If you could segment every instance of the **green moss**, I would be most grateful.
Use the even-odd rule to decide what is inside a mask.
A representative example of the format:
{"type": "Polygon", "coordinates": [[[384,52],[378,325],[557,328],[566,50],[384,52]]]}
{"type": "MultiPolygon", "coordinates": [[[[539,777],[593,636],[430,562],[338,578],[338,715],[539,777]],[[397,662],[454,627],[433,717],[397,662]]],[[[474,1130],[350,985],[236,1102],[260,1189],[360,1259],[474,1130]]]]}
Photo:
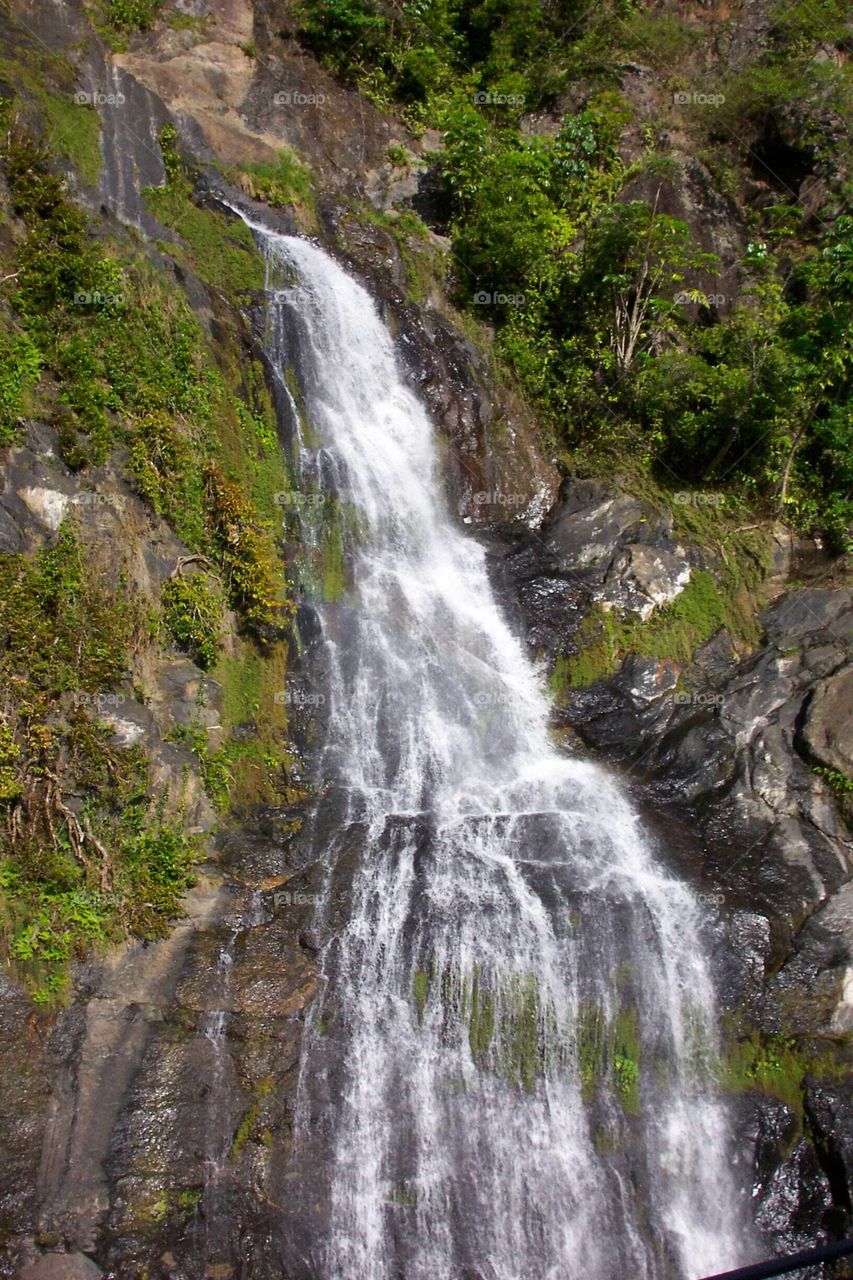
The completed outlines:
{"type": "Polygon", "coordinates": [[[608,1042],[606,1021],[603,1008],[597,1002],[585,1002],[581,1007],[577,1021],[576,1032],[576,1051],[582,1095],[588,1101],[595,1097],[606,1072],[608,1055],[608,1042]]]}
{"type": "Polygon", "coordinates": [[[613,1078],[616,1091],[626,1112],[637,1113],[640,1105],[639,1092],[641,1054],[637,1013],[634,1008],[622,1006],[619,1010],[610,1030],[610,1060],[612,1064],[613,1078]]]}
{"type": "Polygon", "coordinates": [[[238,218],[230,218],[216,210],[201,208],[193,202],[192,188],[187,180],[180,178],[164,187],[146,189],[144,194],[148,207],[160,222],[179,236],[178,245],[163,247],[174,253],[202,279],[213,288],[235,298],[244,293],[263,290],[265,278],[264,263],[256,248],[249,228],[238,218]]]}
{"type": "Polygon", "coordinates": [[[585,616],[576,636],[578,653],[558,655],[551,678],[551,689],[558,697],[566,688],[585,686],[613,674],[625,656],[631,652],[688,667],[696,649],[723,627],[742,645],[755,644],[760,636],[756,615],[762,570],[757,568],[744,572],[742,566],[729,565],[717,579],[707,570],[696,570],[684,590],[669,604],[656,610],[646,622],[619,615],[596,604],[585,616]]]}
{"type": "Polygon", "coordinates": [[[413,982],[413,988],[418,1014],[419,1023],[423,1024],[430,983],[430,976],[427,968],[418,968],[415,972],[413,982]]]}
{"type": "Polygon", "coordinates": [[[275,1087],[274,1077],[267,1077],[256,1084],[254,1091],[254,1097],[239,1125],[233,1139],[231,1149],[231,1159],[236,1162],[239,1158],[246,1144],[251,1138],[255,1138],[260,1144],[265,1145],[262,1134],[257,1132],[258,1121],[262,1110],[264,1100],[271,1095],[275,1087]]]}
{"type": "Polygon", "coordinates": [[[511,998],[508,1074],[528,1093],[533,1091],[537,1077],[541,1072],[544,1060],[544,1047],[540,1039],[540,1020],[542,1013],[537,985],[532,978],[527,977],[514,980],[511,998]]]}
{"type": "Polygon", "coordinates": [[[221,658],[213,674],[222,687],[223,705],[223,723],[228,736],[228,768],[232,776],[230,792],[233,803],[299,803],[307,794],[304,789],[290,785],[288,774],[293,761],[286,744],[287,718],[284,697],[287,669],[287,650],[284,644],[269,646],[262,655],[249,641],[239,641],[235,652],[221,658]]]}
{"type": "MultiPolygon", "coordinates": [[[[438,990],[448,1035],[454,1026],[466,1037],[471,1056],[481,1069],[497,1075],[528,1093],[535,1091],[537,1080],[547,1073],[575,1072],[584,1099],[591,1102],[604,1087],[612,1093],[628,1115],[639,1111],[642,1059],[638,1012],[624,992],[612,1017],[608,1019],[600,1002],[586,1001],[580,1007],[574,1026],[560,1026],[551,1004],[543,1000],[535,977],[516,973],[497,982],[486,982],[479,967],[464,975],[447,968],[442,974],[438,990]]],[[[421,1025],[435,975],[423,964],[413,974],[413,991],[421,1025]]],[[[616,978],[621,988],[631,979],[625,971],[616,978]]]]}
{"type": "Polygon", "coordinates": [[[38,348],[26,333],[3,331],[0,335],[0,447],[11,443],[18,437],[20,420],[28,405],[28,392],[38,383],[42,365],[42,357],[38,348]]]}
{"type": "Polygon", "coordinates": [[[39,97],[48,127],[48,146],[70,161],[83,183],[91,187],[97,187],[103,164],[99,117],[95,106],[77,102],[72,97],[64,98],[43,90],[39,97]]]}
{"type": "Polygon", "coordinates": [[[403,1207],[415,1207],[417,1204],[417,1191],[409,1184],[405,1182],[397,1185],[392,1192],[391,1199],[394,1204],[403,1207]]]}
{"type": "Polygon", "coordinates": [[[322,539],[322,597],[328,602],[335,602],[343,596],[345,589],[344,537],[340,507],[335,499],[327,499],[327,514],[324,524],[322,539]]]}
{"type": "Polygon", "coordinates": [[[202,1198],[202,1193],[200,1189],[194,1188],[185,1188],[178,1191],[175,1196],[175,1203],[177,1208],[180,1213],[187,1214],[193,1213],[200,1203],[202,1198]]]}
{"type": "Polygon", "coordinates": [[[157,1188],[131,1201],[128,1207],[128,1217],[138,1226],[144,1226],[151,1223],[159,1224],[174,1216],[185,1218],[195,1212],[202,1199],[202,1191],[198,1188],[185,1187],[183,1188],[157,1188]]]}
{"type": "Polygon", "coordinates": [[[476,1060],[482,1061],[490,1050],[495,1033],[495,1007],[494,996],[481,988],[481,981],[479,969],[475,969],[470,979],[470,1004],[468,1004],[468,1037],[472,1057],[476,1060]]]}
{"type": "Polygon", "coordinates": [[[849,1067],[846,1044],[821,1043],[780,1035],[765,1035],[754,1029],[737,1028],[731,1020],[725,1028],[724,1049],[718,1063],[717,1074],[723,1089],[731,1093],[756,1092],[777,1098],[786,1104],[798,1118],[801,1126],[803,1122],[803,1087],[806,1076],[829,1080],[843,1077],[849,1067]]]}
{"type": "Polygon", "coordinates": [[[551,691],[558,697],[565,688],[586,686],[613,673],[617,668],[625,638],[622,626],[616,614],[596,604],[585,616],[574,639],[579,651],[574,654],[560,654],[556,659],[550,679],[551,691]]]}
{"type": "Polygon", "coordinates": [[[284,372],[285,382],[294,404],[299,418],[301,438],[306,448],[315,448],[319,446],[319,438],[307,411],[302,390],[295,370],[289,365],[284,372]]]}
{"type": "Polygon", "coordinates": [[[801,1086],[808,1065],[796,1047],[795,1041],[778,1037],[763,1037],[756,1031],[747,1036],[731,1042],[720,1065],[720,1077],[723,1088],[733,1093],[755,1090],[779,1098],[796,1112],[802,1113],[801,1086]]]}
{"type": "MultiPolygon", "coordinates": [[[[26,54],[17,58],[0,57],[0,77],[39,111],[42,120],[44,145],[46,149],[70,162],[81,180],[87,185],[96,187],[102,168],[99,115],[94,106],[79,100],[76,71],[69,62],[43,48],[28,48],[26,54]]],[[[3,127],[14,117],[14,108],[8,101],[1,109],[6,117],[3,127]]]]}

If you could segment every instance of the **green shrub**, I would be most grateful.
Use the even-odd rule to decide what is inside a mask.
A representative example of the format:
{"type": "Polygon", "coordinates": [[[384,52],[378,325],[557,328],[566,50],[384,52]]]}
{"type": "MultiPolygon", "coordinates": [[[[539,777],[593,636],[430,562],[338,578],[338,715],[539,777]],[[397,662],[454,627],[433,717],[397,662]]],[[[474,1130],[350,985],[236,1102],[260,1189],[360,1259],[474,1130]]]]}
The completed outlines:
{"type": "Polygon", "coordinates": [[[164,412],[148,414],[130,428],[130,446],[128,466],[138,491],[158,515],[163,516],[191,547],[198,548],[205,543],[205,529],[203,507],[203,481],[198,453],[204,451],[204,441],[198,439],[185,422],[176,421],[164,412]]]}
{"type": "Polygon", "coordinates": [[[240,614],[250,631],[260,640],[272,639],[292,614],[292,608],[287,601],[284,583],[274,547],[250,501],[232,481],[228,480],[217,465],[211,461],[205,471],[207,509],[214,544],[219,554],[231,603],[240,614]]]}
{"type": "Polygon", "coordinates": [[[120,31],[137,30],[145,30],[151,27],[156,19],[162,4],[162,0],[109,0],[107,19],[111,26],[120,31]]]}
{"type": "Polygon", "coordinates": [[[825,767],[815,766],[812,771],[819,776],[837,793],[841,795],[853,795],[853,778],[839,771],[825,767]]]}
{"type": "Polygon", "coordinates": [[[0,928],[10,959],[20,968],[37,1000],[46,1004],[64,991],[70,962],[89,948],[134,932],[146,937],[160,936],[178,911],[188,881],[196,846],[152,807],[147,760],[141,748],[116,746],[110,728],[99,720],[102,706],[119,705],[113,692],[126,675],[132,639],[143,623],[142,612],[120,576],[109,588],[67,522],[52,543],[32,557],[0,557],[0,679],[5,697],[0,735],[0,885],[4,891],[0,928]]]}
{"type": "Polygon", "coordinates": [[[655,65],[669,71],[687,58],[702,36],[702,30],[689,25],[674,14],[639,8],[616,24],[615,38],[621,48],[635,55],[642,61],[651,57],[655,65]]]}
{"type": "Polygon", "coordinates": [[[313,182],[310,170],[288,150],[281,150],[276,163],[256,163],[248,165],[241,169],[238,180],[248,195],[255,199],[277,207],[288,205],[302,205],[312,211],[314,204],[313,182]]]}
{"type": "Polygon", "coordinates": [[[162,597],[164,620],[174,642],[205,670],[214,665],[221,647],[221,634],[223,618],[223,598],[201,574],[181,576],[170,579],[163,587],[162,597]]]}

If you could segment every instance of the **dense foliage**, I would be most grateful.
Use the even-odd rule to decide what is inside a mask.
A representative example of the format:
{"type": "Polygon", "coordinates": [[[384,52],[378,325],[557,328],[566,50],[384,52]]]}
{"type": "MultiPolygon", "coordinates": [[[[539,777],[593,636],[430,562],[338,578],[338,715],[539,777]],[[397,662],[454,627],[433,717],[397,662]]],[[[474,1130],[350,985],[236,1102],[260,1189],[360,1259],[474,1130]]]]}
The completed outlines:
{"type": "MultiPolygon", "coordinates": [[[[106,463],[119,469],[154,515],[168,522],[190,551],[164,586],[159,618],[156,597],[135,595],[120,558],[132,548],[133,530],[119,548],[100,549],[88,522],[67,521],[37,554],[0,557],[0,937],[39,1001],[50,1002],[65,990],[70,961],[89,947],[130,934],[158,937],[181,910],[198,844],[187,832],[182,798],[156,788],[144,745],[119,746],[110,719],[127,700],[133,660],[158,640],[179,645],[204,669],[220,662],[226,598],[237,613],[249,653],[262,646],[269,668],[267,702],[284,682],[281,639],[292,610],[270,518],[285,477],[272,406],[259,366],[235,356],[233,370],[215,359],[181,290],[135,247],[100,238],[71,197],[52,157],[8,100],[0,104],[5,205],[14,229],[2,247],[5,293],[0,340],[0,447],[25,440],[28,419],[39,418],[55,427],[62,461],[83,475],[106,463]],[[207,572],[181,573],[186,562],[207,572]]],[[[204,755],[201,781],[222,809],[227,808],[232,785],[266,796],[274,794],[282,768],[274,725],[266,723],[231,767],[230,758],[204,755]]],[[[225,218],[198,210],[195,253],[227,242],[251,287],[263,281],[263,266],[250,241],[229,241],[225,218]]],[[[257,714],[255,686],[243,688],[226,667],[227,730],[257,714]]],[[[171,194],[188,204],[187,185],[176,164],[171,194]]]]}
{"type": "Polygon", "coordinates": [[[686,17],[627,0],[591,6],[566,0],[422,0],[397,6],[382,0],[299,0],[298,35],[334,71],[387,107],[395,102],[415,131],[429,125],[443,131],[434,225],[451,233],[457,300],[496,326],[498,350],[548,418],[569,466],[617,451],[677,489],[692,485],[734,489],[768,516],[778,513],[842,550],[849,538],[853,445],[850,410],[853,221],[843,213],[850,148],[844,125],[851,103],[848,63],[827,53],[850,43],[850,15],[838,0],[811,6],[784,4],[771,18],[766,44],[750,62],[727,54],[732,30],[697,12],[686,17]],[[670,133],[686,135],[717,190],[745,231],[741,260],[726,272],[694,239],[697,230],[665,210],[685,164],[669,145],[670,133]],[[659,99],[645,114],[625,89],[625,65],[635,60],[653,69],[659,99]],[[817,173],[823,180],[823,207],[802,207],[802,176],[817,173]],[[766,148],[787,121],[796,135],[775,157],[766,148]],[[750,205],[743,193],[759,179],[765,193],[750,205]]]}
{"type": "Polygon", "coordinates": [[[68,522],[54,543],[29,560],[23,556],[0,556],[0,686],[5,690],[0,711],[0,882],[3,922],[12,959],[27,966],[36,998],[45,1001],[63,988],[68,960],[87,945],[117,937],[126,929],[149,938],[161,935],[180,908],[181,895],[190,881],[195,846],[177,823],[166,821],[150,791],[146,755],[137,747],[116,746],[104,717],[124,700],[113,692],[125,675],[133,633],[145,624],[144,610],[121,583],[117,589],[105,585],[68,522]]]}
{"type": "MultiPolygon", "coordinates": [[[[223,451],[215,429],[228,417],[247,423],[260,458],[279,449],[274,431],[264,433],[252,405],[234,399],[205,351],[198,323],[180,293],[167,289],[144,261],[118,262],[90,234],[85,213],[68,199],[62,180],[52,170],[49,154],[13,118],[8,125],[2,159],[12,192],[12,206],[27,228],[18,252],[14,306],[21,333],[9,340],[11,354],[19,353],[0,383],[0,432],[12,439],[21,395],[42,368],[50,370],[58,387],[53,413],[64,461],[74,468],[103,463],[118,442],[129,447],[129,469],[138,490],[158,515],[165,517],[192,549],[217,556],[231,589],[232,601],[251,631],[267,640],[287,619],[285,583],[271,537],[249,494],[227,479],[214,459],[223,451]],[[236,544],[223,536],[223,519],[210,493],[209,468],[222,477],[217,493],[229,493],[231,505],[240,507],[241,530],[236,544]]],[[[241,254],[250,263],[248,247],[241,254]]]]}

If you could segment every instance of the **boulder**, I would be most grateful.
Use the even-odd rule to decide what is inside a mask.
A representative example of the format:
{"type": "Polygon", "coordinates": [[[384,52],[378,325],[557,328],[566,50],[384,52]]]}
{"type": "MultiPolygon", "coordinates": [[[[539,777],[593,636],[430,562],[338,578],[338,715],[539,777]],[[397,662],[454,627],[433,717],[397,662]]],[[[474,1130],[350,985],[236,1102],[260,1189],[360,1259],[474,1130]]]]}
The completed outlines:
{"type": "Polygon", "coordinates": [[[102,1271],[89,1257],[82,1253],[48,1253],[25,1266],[18,1274],[18,1280],[96,1280],[104,1275],[102,1271]]]}

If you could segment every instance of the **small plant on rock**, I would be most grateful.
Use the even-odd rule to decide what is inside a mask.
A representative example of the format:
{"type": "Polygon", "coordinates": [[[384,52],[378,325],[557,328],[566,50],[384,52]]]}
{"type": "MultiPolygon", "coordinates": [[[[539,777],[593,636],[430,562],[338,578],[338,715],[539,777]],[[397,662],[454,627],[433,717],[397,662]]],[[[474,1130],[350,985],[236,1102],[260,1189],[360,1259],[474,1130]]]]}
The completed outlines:
{"type": "Polygon", "coordinates": [[[162,596],[164,620],[167,628],[176,644],[205,671],[215,664],[221,645],[223,598],[203,574],[188,576],[176,575],[164,585],[162,596]]]}

